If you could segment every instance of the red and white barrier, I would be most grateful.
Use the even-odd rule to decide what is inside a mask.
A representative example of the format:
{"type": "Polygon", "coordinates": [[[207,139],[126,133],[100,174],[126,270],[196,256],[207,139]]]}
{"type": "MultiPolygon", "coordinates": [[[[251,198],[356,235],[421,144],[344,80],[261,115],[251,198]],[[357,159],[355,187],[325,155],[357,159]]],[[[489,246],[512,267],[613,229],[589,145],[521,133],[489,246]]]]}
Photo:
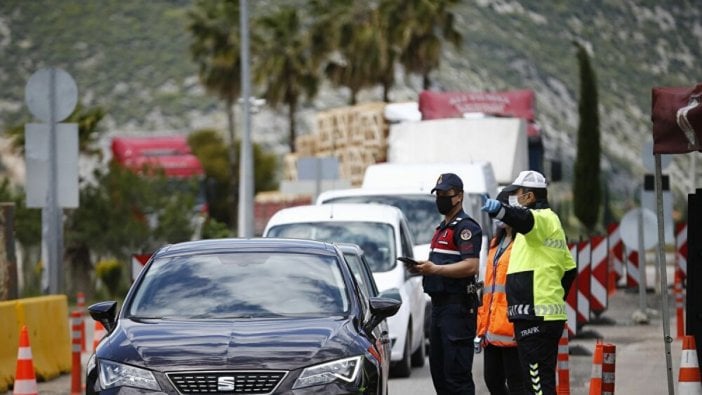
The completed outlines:
{"type": "Polygon", "coordinates": [[[557,379],[556,392],[559,395],[570,395],[570,386],[569,363],[569,339],[568,328],[565,326],[559,341],[557,359],[557,370],[556,381],[557,379]]]}
{"type": "Polygon", "coordinates": [[[616,354],[616,346],[613,344],[605,343],[603,346],[602,379],[602,385],[601,390],[602,395],[614,395],[615,391],[615,376],[616,354]]]}
{"type": "Polygon", "coordinates": [[[71,387],[71,395],[78,395],[82,393],[82,376],[81,353],[81,323],[83,320],[81,312],[77,311],[73,311],[71,314],[72,330],[72,345],[71,349],[72,353],[71,387]]]}
{"type": "Polygon", "coordinates": [[[624,275],[624,245],[619,230],[619,223],[613,223],[608,226],[608,254],[610,265],[610,279],[609,288],[610,295],[614,294],[616,291],[617,284],[624,275]]]}
{"type": "Polygon", "coordinates": [[[583,241],[578,244],[578,286],[577,309],[577,324],[581,325],[589,322],[590,316],[590,304],[591,294],[590,290],[591,282],[591,250],[589,241],[583,241]]]}
{"type": "Polygon", "coordinates": [[[639,253],[635,250],[633,250],[628,253],[627,257],[626,268],[627,288],[637,288],[639,285],[640,274],[639,273],[639,253]]]}
{"type": "Polygon", "coordinates": [[[591,279],[590,290],[591,294],[590,303],[590,310],[597,315],[605,311],[608,305],[608,283],[609,271],[607,255],[607,239],[603,236],[594,236],[590,238],[591,254],[591,279]]]}
{"type": "MultiPolygon", "coordinates": [[[[573,337],[577,331],[577,306],[578,284],[578,280],[577,276],[573,283],[566,298],[566,313],[567,317],[566,326],[568,333],[573,337]]],[[[569,243],[568,247],[573,258],[577,263],[577,243],[569,243]]]]}

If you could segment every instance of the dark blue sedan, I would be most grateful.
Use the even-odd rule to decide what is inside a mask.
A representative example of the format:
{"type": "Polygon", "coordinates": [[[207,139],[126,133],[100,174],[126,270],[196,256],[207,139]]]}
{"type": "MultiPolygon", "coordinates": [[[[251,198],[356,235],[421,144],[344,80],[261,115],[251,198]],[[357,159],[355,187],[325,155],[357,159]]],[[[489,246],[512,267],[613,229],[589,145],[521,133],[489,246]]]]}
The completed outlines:
{"type": "Polygon", "coordinates": [[[316,241],[271,239],[222,239],[189,242],[166,246],[155,253],[129,291],[119,312],[116,302],[101,302],[89,307],[90,314],[107,328],[109,334],[101,341],[87,368],[86,393],[115,394],[163,393],[172,394],[330,394],[353,393],[385,394],[387,390],[387,363],[384,336],[378,324],[398,311],[400,301],[378,297],[366,298],[359,296],[359,285],[337,246],[316,241]]]}

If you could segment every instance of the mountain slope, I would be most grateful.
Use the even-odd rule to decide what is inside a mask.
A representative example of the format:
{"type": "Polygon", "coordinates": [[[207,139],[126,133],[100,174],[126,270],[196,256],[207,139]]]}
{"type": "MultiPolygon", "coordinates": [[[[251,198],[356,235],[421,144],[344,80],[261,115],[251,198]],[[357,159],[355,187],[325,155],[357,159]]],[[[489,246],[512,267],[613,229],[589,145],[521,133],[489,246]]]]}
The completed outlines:
{"type": "MultiPolygon", "coordinates": [[[[604,166],[614,196],[632,196],[642,179],[641,145],[650,135],[651,88],[655,86],[690,86],[702,80],[699,61],[702,57],[702,13],[695,1],[662,2],[651,0],[600,1],[476,0],[461,2],[455,10],[464,40],[463,48],[446,47],[441,69],[433,75],[437,89],[472,91],[533,88],[537,95],[537,118],[544,131],[547,158],[572,163],[578,119],[578,69],[572,40],[583,42],[591,50],[593,66],[598,76],[604,166]]],[[[110,132],[174,130],[184,132],[203,125],[224,126],[220,103],[204,94],[196,78],[196,68],[189,55],[185,12],[192,2],[188,0],[111,0],[93,1],[7,0],[0,3],[0,78],[4,93],[0,99],[0,128],[31,119],[23,103],[25,84],[32,72],[49,65],[62,67],[75,77],[83,104],[106,106],[110,115],[106,126],[110,132]]],[[[255,138],[283,153],[286,134],[284,115],[267,108],[255,118],[255,138]]],[[[348,99],[345,90],[327,88],[299,114],[304,127],[310,128],[315,110],[341,105],[348,99]]],[[[421,87],[418,78],[403,76],[400,69],[398,85],[390,95],[396,101],[415,100],[421,87]]],[[[687,191],[687,156],[678,156],[669,170],[674,188],[687,191]]],[[[253,15],[285,1],[250,1],[253,15]]],[[[362,92],[361,99],[379,100],[379,88],[362,92]]],[[[304,4],[298,0],[288,0],[287,3],[304,4]]]]}

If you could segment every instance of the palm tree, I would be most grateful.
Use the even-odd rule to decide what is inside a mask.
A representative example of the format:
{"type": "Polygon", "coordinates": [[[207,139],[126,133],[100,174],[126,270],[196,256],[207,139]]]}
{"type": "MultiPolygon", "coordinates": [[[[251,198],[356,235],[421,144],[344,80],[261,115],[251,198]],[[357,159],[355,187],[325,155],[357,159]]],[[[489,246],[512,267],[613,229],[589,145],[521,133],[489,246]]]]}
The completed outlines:
{"type": "Polygon", "coordinates": [[[192,40],[190,49],[193,60],[198,64],[200,80],[208,92],[216,95],[225,102],[227,115],[230,144],[229,150],[232,180],[231,185],[232,189],[230,199],[230,216],[231,224],[236,224],[238,191],[237,165],[238,161],[235,149],[234,110],[234,104],[241,94],[241,68],[238,0],[197,0],[194,6],[188,13],[189,22],[188,29],[192,35],[192,40]]]}
{"type": "Polygon", "coordinates": [[[328,62],[325,68],[325,74],[335,86],[345,86],[351,91],[350,104],[355,104],[357,100],[357,94],[362,88],[374,85],[378,82],[378,75],[387,68],[388,57],[386,48],[387,44],[382,29],[382,24],[379,11],[372,1],[335,2],[330,5],[320,0],[312,2],[313,14],[318,21],[313,28],[315,38],[323,38],[323,44],[318,44],[318,50],[329,54],[328,62]]]}
{"type": "Polygon", "coordinates": [[[401,13],[398,13],[398,8],[404,8],[402,4],[394,0],[382,0],[379,4],[378,9],[380,21],[380,29],[385,39],[385,46],[384,44],[385,56],[384,66],[378,75],[379,82],[383,88],[383,102],[390,102],[389,92],[395,83],[395,66],[403,49],[406,44],[407,38],[407,25],[403,19],[401,13]]]}
{"type": "Polygon", "coordinates": [[[303,25],[297,9],[291,8],[284,8],[274,14],[264,16],[257,21],[256,25],[262,28],[262,38],[256,48],[257,67],[255,71],[255,81],[264,86],[264,97],[271,106],[276,107],[282,104],[286,104],[288,108],[289,132],[289,150],[293,153],[296,134],[296,114],[300,98],[303,93],[310,99],[318,92],[319,79],[317,69],[319,63],[315,58],[310,42],[311,37],[303,25]]]}
{"type": "Polygon", "coordinates": [[[459,49],[463,36],[455,29],[455,17],[450,8],[460,2],[457,0],[409,0],[401,2],[388,2],[397,4],[391,12],[398,21],[405,21],[398,27],[402,33],[398,33],[406,42],[399,60],[407,72],[421,75],[423,79],[423,89],[429,89],[431,85],[429,73],[439,67],[443,43],[445,39],[459,49]]]}

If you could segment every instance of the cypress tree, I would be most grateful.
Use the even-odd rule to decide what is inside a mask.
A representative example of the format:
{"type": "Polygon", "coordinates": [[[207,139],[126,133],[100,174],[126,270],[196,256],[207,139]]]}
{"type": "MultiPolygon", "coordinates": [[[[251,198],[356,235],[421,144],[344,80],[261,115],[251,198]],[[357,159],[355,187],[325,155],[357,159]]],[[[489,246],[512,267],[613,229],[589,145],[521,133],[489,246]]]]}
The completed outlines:
{"type": "Polygon", "coordinates": [[[596,77],[586,50],[581,44],[576,42],[580,79],[580,89],[579,112],[580,121],[577,134],[577,152],[574,167],[573,196],[574,214],[591,235],[594,231],[599,215],[601,202],[600,163],[600,137],[596,77]]]}

